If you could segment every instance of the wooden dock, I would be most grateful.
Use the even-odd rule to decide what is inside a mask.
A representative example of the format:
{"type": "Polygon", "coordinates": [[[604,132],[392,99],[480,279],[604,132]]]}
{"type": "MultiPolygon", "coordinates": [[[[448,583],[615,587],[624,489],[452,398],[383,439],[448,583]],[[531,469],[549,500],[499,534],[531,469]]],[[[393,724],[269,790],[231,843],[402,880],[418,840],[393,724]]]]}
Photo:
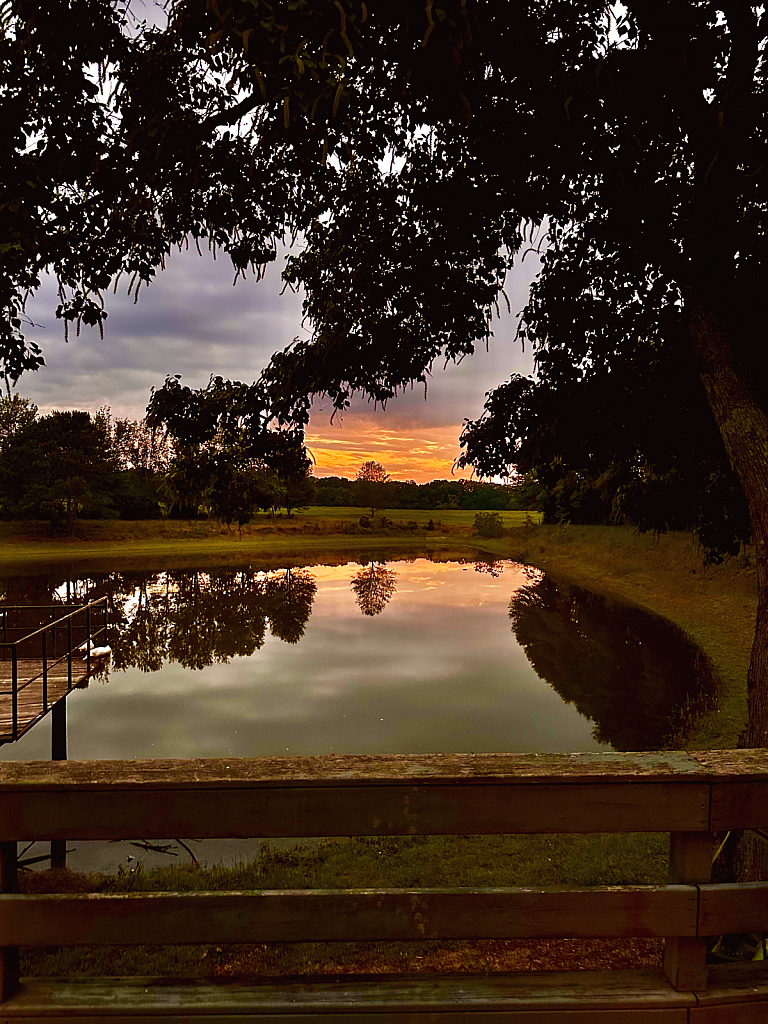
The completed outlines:
{"type": "Polygon", "coordinates": [[[41,660],[19,659],[17,663],[18,690],[17,695],[17,726],[15,736],[13,726],[12,666],[11,660],[0,660],[0,744],[17,739],[47,714],[58,701],[64,698],[71,689],[83,684],[88,678],[86,659],[73,657],[71,688],[69,679],[67,658],[56,663],[49,661],[45,702],[43,692],[43,666],[41,660]]]}

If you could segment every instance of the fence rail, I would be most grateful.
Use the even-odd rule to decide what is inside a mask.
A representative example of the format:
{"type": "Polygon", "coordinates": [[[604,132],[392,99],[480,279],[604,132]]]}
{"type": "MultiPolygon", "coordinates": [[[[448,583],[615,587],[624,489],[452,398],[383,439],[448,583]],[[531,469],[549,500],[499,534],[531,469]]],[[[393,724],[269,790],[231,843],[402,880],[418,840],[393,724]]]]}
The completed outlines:
{"type": "Polygon", "coordinates": [[[715,752],[570,755],[438,755],[125,762],[9,763],[0,766],[0,946],[4,947],[4,1019],[67,1016],[97,1017],[107,1012],[128,1020],[154,1013],[189,1020],[206,1013],[271,1022],[311,1011],[325,1017],[368,1012],[410,1022],[437,1012],[461,1015],[497,1011],[512,1020],[701,1022],[768,1020],[768,972],[762,966],[707,968],[707,936],[768,930],[768,883],[713,884],[709,881],[714,831],[768,825],[768,751],[715,752]],[[670,877],[667,885],[596,887],[590,889],[474,888],[271,891],[105,895],[18,895],[14,857],[17,841],[79,839],[475,834],[578,832],[671,832],[670,877]],[[114,981],[107,996],[103,982],[17,982],[17,946],[510,938],[589,937],[662,936],[666,941],[664,975],[646,971],[564,974],[557,985],[544,976],[464,976],[461,989],[456,979],[386,980],[270,981],[233,989],[221,984],[114,981]],[[301,1003],[311,989],[315,1003],[301,1003]]]}

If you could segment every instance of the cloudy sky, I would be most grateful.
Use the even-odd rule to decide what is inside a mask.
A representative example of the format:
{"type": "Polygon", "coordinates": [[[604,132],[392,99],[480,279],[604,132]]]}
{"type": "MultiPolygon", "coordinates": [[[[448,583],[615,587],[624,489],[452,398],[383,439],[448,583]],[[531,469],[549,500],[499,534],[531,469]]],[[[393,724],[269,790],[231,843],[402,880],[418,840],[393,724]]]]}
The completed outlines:
{"type": "MultiPolygon", "coordinates": [[[[194,248],[173,256],[153,285],[141,291],[137,305],[125,293],[125,285],[106,302],[109,313],[103,342],[96,330],[84,328],[78,339],[73,329],[65,345],[62,322],[54,318],[58,300],[53,282],[47,280],[26,309],[36,326],[27,335],[42,346],[47,366],[20,379],[17,391],[35,401],[43,413],[55,409],[82,409],[93,411],[107,404],[115,416],[143,417],[152,387],[160,387],[168,374],[181,374],[184,385],[204,387],[211,374],[248,382],[255,380],[272,355],[297,336],[308,336],[301,317],[301,296],[287,291],[281,295],[280,263],[271,265],[260,283],[252,277],[233,286],[234,273],[226,256],[214,261],[206,251],[201,258],[194,248]]],[[[531,359],[514,340],[516,316],[525,303],[529,283],[538,268],[531,256],[514,270],[506,283],[512,311],[494,322],[490,346],[459,366],[435,367],[425,402],[423,388],[403,395],[382,411],[361,401],[340,421],[330,422],[330,408],[315,407],[306,439],[315,460],[315,474],[354,476],[362,461],[372,458],[382,463],[394,478],[422,481],[450,477],[463,419],[480,415],[485,392],[515,372],[531,373],[531,359]]]]}

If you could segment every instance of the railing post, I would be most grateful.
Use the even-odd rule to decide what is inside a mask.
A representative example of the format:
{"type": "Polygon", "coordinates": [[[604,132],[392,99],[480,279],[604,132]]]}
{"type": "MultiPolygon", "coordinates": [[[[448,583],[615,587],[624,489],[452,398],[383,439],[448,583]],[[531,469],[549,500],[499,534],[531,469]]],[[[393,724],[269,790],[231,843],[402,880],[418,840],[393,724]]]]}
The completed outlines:
{"type": "Polygon", "coordinates": [[[12,738],[17,740],[18,724],[18,656],[17,647],[14,643],[11,656],[12,662],[12,738]]]}
{"type": "MultiPolygon", "coordinates": [[[[51,714],[51,761],[67,761],[67,722],[66,695],[53,706],[51,714]]],[[[67,868],[67,839],[50,841],[51,868],[67,868]]]]}
{"type": "Polygon", "coordinates": [[[67,620],[67,643],[68,651],[67,655],[68,671],[68,689],[72,689],[72,627],[71,616],[67,620]]]}
{"type": "MultiPolygon", "coordinates": [[[[707,988],[707,972],[706,963],[707,937],[676,937],[665,939],[664,972],[677,991],[701,991],[707,988]]],[[[696,832],[671,832],[669,884],[706,883],[710,881],[713,844],[713,838],[710,833],[696,832]]]]}
{"type": "Polygon", "coordinates": [[[44,629],[41,635],[42,649],[42,688],[43,706],[44,710],[47,710],[47,682],[48,678],[47,657],[47,635],[44,629]]]}
{"type": "Polygon", "coordinates": [[[90,613],[90,603],[86,607],[86,670],[88,675],[90,675],[91,666],[90,645],[91,632],[90,613]]]}
{"type": "MultiPolygon", "coordinates": [[[[19,951],[17,947],[5,947],[0,950],[0,1001],[5,1001],[17,986],[19,978],[19,951]]],[[[0,892],[13,893],[17,891],[17,842],[1,842],[0,847],[0,892]]]]}

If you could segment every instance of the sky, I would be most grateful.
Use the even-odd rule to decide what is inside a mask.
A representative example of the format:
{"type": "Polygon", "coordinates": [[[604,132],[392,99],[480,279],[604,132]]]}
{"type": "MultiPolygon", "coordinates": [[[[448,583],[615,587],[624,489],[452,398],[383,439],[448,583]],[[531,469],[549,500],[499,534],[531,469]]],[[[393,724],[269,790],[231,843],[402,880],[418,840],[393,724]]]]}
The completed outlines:
{"type": "MultiPolygon", "coordinates": [[[[103,341],[97,329],[84,327],[78,338],[72,328],[68,345],[64,341],[63,322],[54,318],[59,299],[54,281],[46,279],[26,308],[35,325],[24,333],[42,347],[46,366],[21,378],[16,391],[36,402],[41,412],[76,409],[92,412],[109,405],[114,417],[143,418],[152,388],[161,387],[167,375],[180,374],[184,385],[194,388],[205,387],[212,374],[249,383],[257,379],[273,353],[310,332],[302,325],[302,296],[283,289],[281,274],[284,253],[259,282],[252,275],[233,286],[234,271],[226,255],[214,260],[204,248],[202,257],[194,246],[171,256],[151,286],[141,289],[138,304],[126,294],[126,285],[107,297],[108,317],[103,341]]],[[[434,366],[425,399],[423,387],[405,393],[382,409],[358,399],[344,417],[331,419],[332,408],[316,403],[305,438],[318,476],[339,475],[354,478],[362,462],[372,459],[383,464],[393,479],[423,481],[472,474],[454,470],[463,420],[481,416],[485,393],[517,372],[528,376],[533,370],[532,356],[515,339],[517,316],[526,303],[529,286],[539,267],[535,254],[531,253],[509,273],[505,289],[512,309],[509,315],[502,300],[487,352],[483,347],[459,365],[434,366]]],[[[160,28],[167,22],[164,5],[156,0],[131,0],[132,14],[160,28]]]]}
{"type": "MultiPolygon", "coordinates": [[[[123,285],[105,300],[109,312],[103,341],[97,329],[83,327],[79,338],[71,328],[69,342],[65,344],[63,323],[54,316],[59,301],[54,282],[48,278],[28,304],[27,312],[34,323],[26,336],[42,346],[46,366],[21,378],[16,390],[36,403],[41,413],[69,409],[95,410],[108,405],[114,417],[142,418],[153,387],[161,387],[167,375],[180,374],[184,385],[204,388],[212,374],[247,382],[255,381],[273,353],[299,336],[309,337],[308,328],[302,325],[301,295],[282,290],[281,261],[271,264],[261,282],[250,276],[233,286],[234,272],[226,255],[214,261],[206,249],[201,257],[194,248],[171,256],[153,284],[141,290],[137,304],[123,285]]],[[[514,338],[517,318],[526,301],[529,284],[538,267],[531,255],[511,272],[506,287],[512,311],[494,320],[490,344],[459,365],[435,366],[427,390],[414,388],[381,409],[359,399],[345,416],[332,422],[330,405],[315,404],[307,433],[307,445],[315,461],[313,474],[354,477],[362,462],[371,459],[383,464],[393,478],[423,481],[451,477],[463,419],[481,415],[485,393],[515,372],[528,374],[533,370],[531,357],[514,338]]]]}

